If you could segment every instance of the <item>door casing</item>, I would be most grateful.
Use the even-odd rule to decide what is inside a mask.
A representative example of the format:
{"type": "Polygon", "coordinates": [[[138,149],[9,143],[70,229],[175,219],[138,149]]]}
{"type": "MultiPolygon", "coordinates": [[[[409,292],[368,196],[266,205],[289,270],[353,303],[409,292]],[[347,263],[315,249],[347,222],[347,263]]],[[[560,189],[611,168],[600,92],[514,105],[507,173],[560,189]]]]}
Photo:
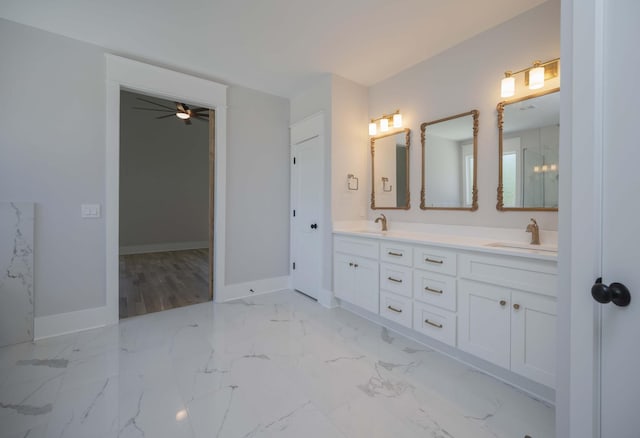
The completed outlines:
{"type": "Polygon", "coordinates": [[[213,216],[214,232],[209,238],[215,241],[212,259],[214,284],[211,290],[216,289],[216,301],[225,300],[225,228],[226,176],[226,118],[227,86],[178,72],[113,55],[106,53],[106,153],[105,162],[106,184],[106,206],[105,210],[106,232],[106,304],[103,324],[114,324],[118,322],[118,311],[119,281],[118,270],[119,234],[119,146],[120,90],[124,89],[174,100],[185,100],[214,110],[213,150],[215,159],[213,200],[209,214],[213,216]]]}

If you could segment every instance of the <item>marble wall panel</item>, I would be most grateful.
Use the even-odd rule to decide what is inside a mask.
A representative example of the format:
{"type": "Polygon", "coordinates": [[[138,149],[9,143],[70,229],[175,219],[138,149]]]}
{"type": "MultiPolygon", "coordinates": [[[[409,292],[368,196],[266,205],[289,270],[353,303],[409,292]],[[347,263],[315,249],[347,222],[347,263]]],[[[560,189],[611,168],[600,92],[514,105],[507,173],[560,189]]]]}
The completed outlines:
{"type": "Polygon", "coordinates": [[[0,346],[8,345],[33,340],[34,314],[34,267],[33,263],[34,233],[34,204],[25,202],[0,202],[0,346]]]}

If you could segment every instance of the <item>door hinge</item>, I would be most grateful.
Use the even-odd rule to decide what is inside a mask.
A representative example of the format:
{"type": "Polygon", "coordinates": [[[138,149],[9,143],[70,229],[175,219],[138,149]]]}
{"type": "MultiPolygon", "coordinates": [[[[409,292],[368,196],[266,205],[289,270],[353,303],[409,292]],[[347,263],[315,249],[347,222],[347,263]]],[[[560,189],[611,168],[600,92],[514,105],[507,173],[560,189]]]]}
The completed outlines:
{"type": "Polygon", "coordinates": [[[293,213],[293,217],[297,216],[296,215],[296,211],[294,208],[293,213]]]}
{"type": "Polygon", "coordinates": [[[293,262],[293,270],[297,269],[296,268],[296,264],[297,263],[293,262]]]}
{"type": "Polygon", "coordinates": [[[293,163],[295,166],[296,162],[296,157],[293,157],[293,163]]]}

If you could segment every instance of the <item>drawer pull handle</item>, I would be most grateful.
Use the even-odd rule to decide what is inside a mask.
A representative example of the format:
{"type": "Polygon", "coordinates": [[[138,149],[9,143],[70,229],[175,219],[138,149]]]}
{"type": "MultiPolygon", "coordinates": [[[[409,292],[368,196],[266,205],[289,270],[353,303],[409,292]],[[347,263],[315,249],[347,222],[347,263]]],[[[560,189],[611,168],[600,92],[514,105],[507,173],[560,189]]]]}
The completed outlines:
{"type": "Polygon", "coordinates": [[[431,288],[427,286],[424,289],[427,291],[438,294],[443,294],[443,290],[435,289],[431,288]]]}
{"type": "Polygon", "coordinates": [[[518,304],[514,304],[513,307],[515,310],[519,310],[520,309],[520,305],[518,304]]]}
{"type": "Polygon", "coordinates": [[[427,262],[437,264],[443,264],[443,260],[439,260],[433,259],[427,257],[426,259],[425,257],[425,262],[427,262]]]}
{"type": "Polygon", "coordinates": [[[349,262],[349,266],[353,266],[353,263],[351,262],[349,262]]]}
{"type": "Polygon", "coordinates": [[[500,300],[499,304],[504,307],[506,305],[506,301],[504,300],[500,300]]]}
{"type": "Polygon", "coordinates": [[[393,307],[390,305],[388,305],[387,308],[392,311],[398,313],[402,313],[402,310],[401,309],[397,309],[393,307]]]}
{"type": "Polygon", "coordinates": [[[394,256],[401,257],[404,255],[401,253],[393,252],[389,251],[388,254],[389,255],[394,256]]]}
{"type": "Polygon", "coordinates": [[[443,328],[443,325],[441,324],[436,323],[429,320],[430,319],[425,319],[425,323],[437,328],[443,328]]]}
{"type": "Polygon", "coordinates": [[[388,280],[398,283],[402,283],[404,281],[401,279],[397,279],[392,277],[388,277],[388,280]]]}

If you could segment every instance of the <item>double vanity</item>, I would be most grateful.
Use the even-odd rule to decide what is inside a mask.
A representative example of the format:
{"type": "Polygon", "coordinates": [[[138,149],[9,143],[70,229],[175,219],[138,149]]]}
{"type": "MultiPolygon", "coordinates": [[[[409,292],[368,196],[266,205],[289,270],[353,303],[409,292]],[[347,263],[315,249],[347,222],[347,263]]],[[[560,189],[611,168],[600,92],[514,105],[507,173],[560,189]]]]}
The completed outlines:
{"type": "Polygon", "coordinates": [[[429,340],[428,344],[449,353],[459,351],[466,353],[466,357],[482,359],[473,366],[489,363],[508,371],[504,380],[509,380],[509,375],[518,375],[550,389],[555,388],[555,347],[557,268],[557,247],[551,244],[531,245],[507,234],[506,239],[494,238],[481,230],[475,234],[468,231],[474,227],[465,227],[467,233],[437,233],[415,230],[382,232],[371,229],[335,229],[333,238],[334,264],[334,294],[352,310],[374,318],[393,329],[405,328],[405,333],[418,339],[429,340]]]}

